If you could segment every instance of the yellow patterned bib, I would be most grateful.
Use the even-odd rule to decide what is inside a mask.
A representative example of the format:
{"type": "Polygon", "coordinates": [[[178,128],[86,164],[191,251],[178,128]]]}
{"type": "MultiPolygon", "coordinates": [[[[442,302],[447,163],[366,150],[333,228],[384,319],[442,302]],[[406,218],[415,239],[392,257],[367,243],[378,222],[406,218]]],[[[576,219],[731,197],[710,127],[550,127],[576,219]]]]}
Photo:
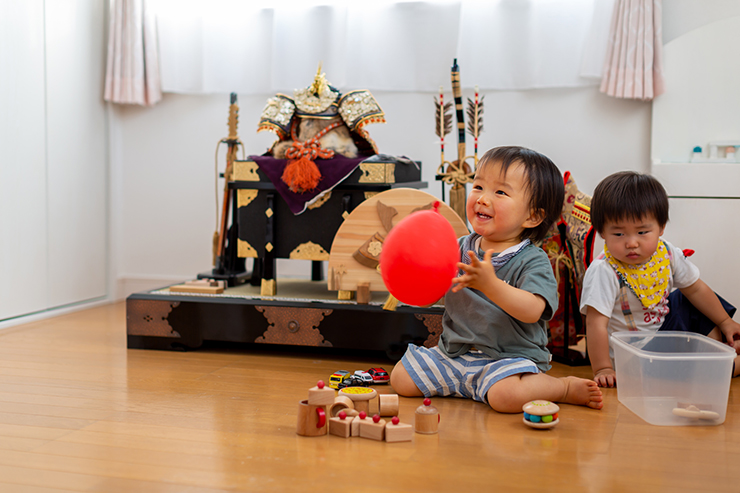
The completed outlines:
{"type": "Polygon", "coordinates": [[[607,260],[620,278],[636,296],[646,309],[653,309],[667,294],[670,276],[670,254],[664,242],[660,241],[656,251],[647,262],[639,265],[626,264],[614,258],[605,245],[604,252],[607,260]]]}

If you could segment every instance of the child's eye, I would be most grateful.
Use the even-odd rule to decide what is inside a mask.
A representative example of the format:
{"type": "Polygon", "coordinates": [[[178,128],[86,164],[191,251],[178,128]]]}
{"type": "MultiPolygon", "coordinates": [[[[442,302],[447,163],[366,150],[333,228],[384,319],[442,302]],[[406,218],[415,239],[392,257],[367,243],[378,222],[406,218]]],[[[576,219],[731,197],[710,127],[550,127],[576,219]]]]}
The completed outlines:
{"type": "Polygon", "coordinates": [[[502,190],[497,190],[495,193],[498,195],[507,195],[505,194],[507,193],[502,190]]]}
{"type": "Polygon", "coordinates": [[[473,185],[473,190],[482,190],[482,186],[478,185],[473,185]]]}
{"type": "Polygon", "coordinates": [[[613,233],[613,236],[619,237],[623,236],[623,233],[613,233]]]}

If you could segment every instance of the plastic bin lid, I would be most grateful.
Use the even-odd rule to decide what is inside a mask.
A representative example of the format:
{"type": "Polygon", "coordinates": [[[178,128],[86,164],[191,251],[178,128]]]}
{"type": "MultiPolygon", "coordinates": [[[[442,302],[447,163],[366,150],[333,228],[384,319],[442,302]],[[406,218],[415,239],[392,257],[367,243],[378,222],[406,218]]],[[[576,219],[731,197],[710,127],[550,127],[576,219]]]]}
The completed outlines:
{"type": "Polygon", "coordinates": [[[610,340],[611,346],[617,346],[636,355],[650,355],[650,358],[670,360],[677,359],[734,359],[736,352],[732,347],[703,335],[689,332],[677,331],[659,331],[655,332],[639,331],[627,331],[611,333],[610,340]],[[691,352],[671,353],[651,351],[641,349],[649,342],[657,338],[684,338],[688,340],[694,339],[711,348],[710,350],[691,352]]]}

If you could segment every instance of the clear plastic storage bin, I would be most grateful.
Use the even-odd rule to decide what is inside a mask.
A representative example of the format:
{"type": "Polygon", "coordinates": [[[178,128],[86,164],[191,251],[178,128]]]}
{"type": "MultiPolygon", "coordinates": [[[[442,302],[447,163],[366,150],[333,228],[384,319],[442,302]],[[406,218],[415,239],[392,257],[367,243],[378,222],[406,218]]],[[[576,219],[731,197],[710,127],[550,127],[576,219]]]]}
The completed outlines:
{"type": "Polygon", "coordinates": [[[610,339],[614,352],[618,397],[619,401],[650,424],[667,426],[716,425],[724,423],[727,407],[732,369],[735,352],[731,347],[704,336],[694,333],[665,331],[661,332],[620,332],[612,334],[610,339]]]}

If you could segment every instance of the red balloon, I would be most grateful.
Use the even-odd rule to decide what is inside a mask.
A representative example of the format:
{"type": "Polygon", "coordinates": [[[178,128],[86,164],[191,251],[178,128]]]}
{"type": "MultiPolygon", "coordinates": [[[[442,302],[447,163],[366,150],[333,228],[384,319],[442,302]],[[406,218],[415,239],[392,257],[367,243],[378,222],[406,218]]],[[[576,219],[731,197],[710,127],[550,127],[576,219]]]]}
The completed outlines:
{"type": "Polygon", "coordinates": [[[408,305],[421,306],[433,304],[443,297],[452,284],[452,279],[457,273],[456,265],[460,257],[457,238],[452,226],[437,209],[435,204],[435,209],[414,212],[397,223],[384,240],[380,258],[380,271],[386,287],[395,298],[408,305]]]}

